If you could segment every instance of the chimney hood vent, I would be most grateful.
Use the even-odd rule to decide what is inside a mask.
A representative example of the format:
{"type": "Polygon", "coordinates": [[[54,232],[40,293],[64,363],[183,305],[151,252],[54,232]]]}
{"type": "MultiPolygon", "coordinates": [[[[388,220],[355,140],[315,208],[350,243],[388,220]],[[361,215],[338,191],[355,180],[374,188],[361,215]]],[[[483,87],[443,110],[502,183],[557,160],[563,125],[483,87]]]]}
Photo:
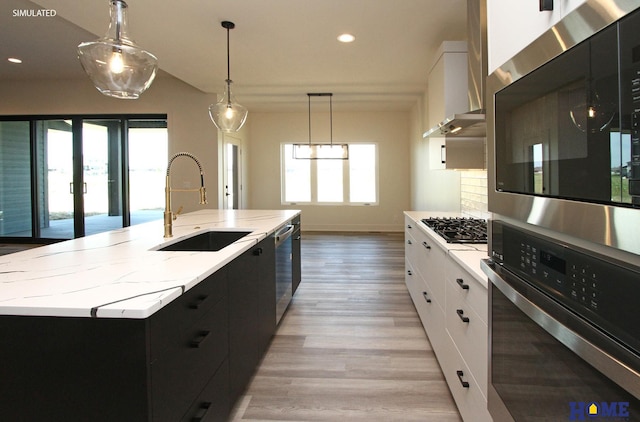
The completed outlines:
{"type": "Polygon", "coordinates": [[[456,137],[465,138],[486,138],[486,125],[484,103],[484,95],[488,71],[487,58],[487,23],[486,0],[467,0],[468,87],[469,112],[462,112],[447,117],[437,125],[424,132],[423,139],[432,136],[443,136],[454,141],[456,137]]]}

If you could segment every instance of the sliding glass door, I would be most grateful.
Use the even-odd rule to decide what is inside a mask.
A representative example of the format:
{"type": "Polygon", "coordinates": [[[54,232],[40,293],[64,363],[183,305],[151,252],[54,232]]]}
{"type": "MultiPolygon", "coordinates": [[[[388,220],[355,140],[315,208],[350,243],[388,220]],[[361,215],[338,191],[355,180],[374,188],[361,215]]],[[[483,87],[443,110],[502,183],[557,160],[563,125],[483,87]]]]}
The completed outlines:
{"type": "Polygon", "coordinates": [[[167,143],[166,116],[155,116],[151,118],[84,118],[80,117],[45,119],[31,119],[23,121],[0,121],[0,200],[0,237],[30,237],[44,239],[69,239],[115,229],[133,224],[162,218],[163,204],[164,172],[167,162],[167,143]],[[129,158],[130,136],[132,140],[135,177],[130,177],[129,158]],[[135,190],[134,209],[130,203],[130,186],[135,190]]]}

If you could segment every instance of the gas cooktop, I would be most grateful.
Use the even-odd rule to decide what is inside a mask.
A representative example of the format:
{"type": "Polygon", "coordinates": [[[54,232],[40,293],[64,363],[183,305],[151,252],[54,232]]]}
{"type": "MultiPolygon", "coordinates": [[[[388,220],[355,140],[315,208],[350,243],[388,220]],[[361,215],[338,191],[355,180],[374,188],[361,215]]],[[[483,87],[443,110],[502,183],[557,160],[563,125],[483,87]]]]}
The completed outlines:
{"type": "Polygon", "coordinates": [[[420,220],[427,226],[432,229],[449,243],[462,243],[487,244],[487,223],[485,219],[469,218],[437,218],[429,218],[420,220]]]}

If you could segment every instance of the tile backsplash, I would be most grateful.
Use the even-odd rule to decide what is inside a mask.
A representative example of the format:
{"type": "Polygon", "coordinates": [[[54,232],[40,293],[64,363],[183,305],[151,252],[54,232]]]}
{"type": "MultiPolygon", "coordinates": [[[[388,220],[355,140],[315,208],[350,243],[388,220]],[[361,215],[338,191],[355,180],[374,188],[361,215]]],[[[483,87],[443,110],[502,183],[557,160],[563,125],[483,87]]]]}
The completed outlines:
{"type": "Polygon", "coordinates": [[[462,215],[466,217],[470,217],[487,219],[491,216],[488,210],[487,170],[468,170],[466,171],[461,171],[461,184],[460,189],[461,211],[462,215]]]}

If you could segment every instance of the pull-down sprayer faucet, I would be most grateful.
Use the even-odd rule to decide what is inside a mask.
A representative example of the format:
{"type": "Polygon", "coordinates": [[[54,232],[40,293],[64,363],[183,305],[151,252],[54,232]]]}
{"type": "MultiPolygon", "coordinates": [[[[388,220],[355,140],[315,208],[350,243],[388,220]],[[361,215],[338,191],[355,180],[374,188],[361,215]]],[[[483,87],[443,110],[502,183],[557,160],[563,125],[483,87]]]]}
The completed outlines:
{"type": "Polygon", "coordinates": [[[172,221],[178,217],[174,215],[171,209],[171,191],[182,192],[199,192],[200,196],[199,204],[207,204],[206,193],[204,185],[204,173],[201,165],[198,159],[193,155],[187,152],[179,152],[169,159],[166,174],[165,201],[164,222],[164,237],[167,238],[172,237],[172,221]],[[170,171],[173,161],[180,156],[190,157],[198,166],[200,173],[200,180],[201,184],[200,188],[188,189],[172,189],[170,179],[170,171]]]}

